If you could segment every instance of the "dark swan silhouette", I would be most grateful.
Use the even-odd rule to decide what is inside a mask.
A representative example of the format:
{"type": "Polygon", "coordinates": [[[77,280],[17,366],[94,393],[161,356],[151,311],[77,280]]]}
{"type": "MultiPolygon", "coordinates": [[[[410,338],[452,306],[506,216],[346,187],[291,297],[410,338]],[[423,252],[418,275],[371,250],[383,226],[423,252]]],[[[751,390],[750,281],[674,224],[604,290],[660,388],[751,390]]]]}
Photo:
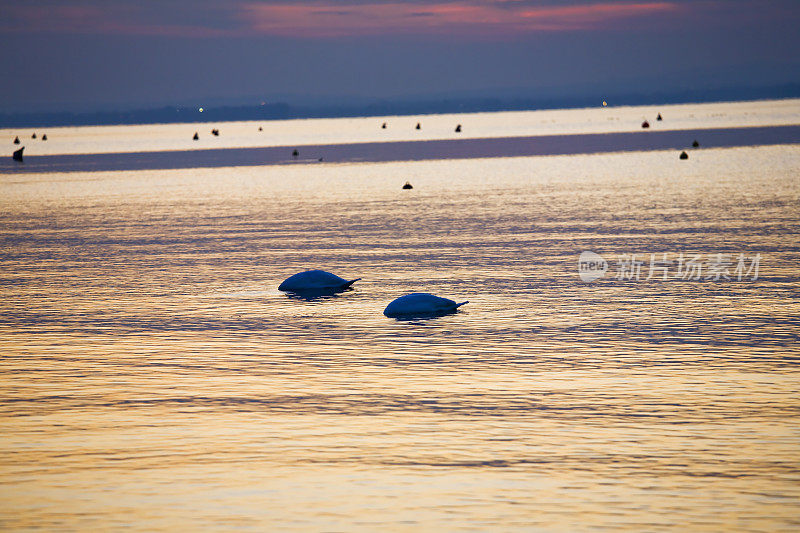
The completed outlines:
{"type": "Polygon", "coordinates": [[[412,293],[400,297],[392,301],[384,310],[384,315],[391,318],[424,318],[441,316],[457,312],[458,308],[469,302],[466,301],[459,303],[449,299],[440,297],[427,293],[412,293]]]}

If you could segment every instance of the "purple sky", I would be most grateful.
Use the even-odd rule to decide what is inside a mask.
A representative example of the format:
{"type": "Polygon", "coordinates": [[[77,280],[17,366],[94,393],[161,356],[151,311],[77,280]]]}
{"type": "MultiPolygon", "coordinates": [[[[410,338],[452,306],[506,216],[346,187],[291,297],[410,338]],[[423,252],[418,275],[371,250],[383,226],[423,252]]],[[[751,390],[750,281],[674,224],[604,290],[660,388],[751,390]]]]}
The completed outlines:
{"type": "Polygon", "coordinates": [[[136,105],[242,103],[279,99],[333,99],[340,97],[399,98],[433,95],[518,94],[547,97],[566,94],[643,93],[684,89],[750,85],[761,86],[800,81],[800,0],[533,1],[521,0],[348,1],[166,0],[39,0],[35,2],[0,0],[0,69],[5,73],[0,88],[0,111],[22,111],[63,106],[90,108],[136,105]]]}

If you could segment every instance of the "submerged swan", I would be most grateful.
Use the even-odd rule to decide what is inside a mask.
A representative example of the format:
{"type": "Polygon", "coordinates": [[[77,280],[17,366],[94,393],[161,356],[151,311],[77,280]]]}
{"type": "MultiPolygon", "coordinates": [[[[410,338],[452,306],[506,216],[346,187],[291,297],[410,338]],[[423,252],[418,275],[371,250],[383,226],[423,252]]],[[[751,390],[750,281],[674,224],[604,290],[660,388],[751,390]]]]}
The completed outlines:
{"type": "Polygon", "coordinates": [[[440,316],[456,312],[458,308],[469,301],[458,303],[449,299],[438,297],[428,293],[412,293],[398,298],[391,302],[384,311],[384,315],[388,317],[404,317],[408,318],[415,317],[429,317],[440,316]]]}
{"type": "Polygon", "coordinates": [[[304,292],[337,292],[347,290],[352,284],[361,279],[346,280],[331,273],[321,270],[309,270],[292,275],[280,284],[278,288],[281,291],[301,293],[304,292]]]}

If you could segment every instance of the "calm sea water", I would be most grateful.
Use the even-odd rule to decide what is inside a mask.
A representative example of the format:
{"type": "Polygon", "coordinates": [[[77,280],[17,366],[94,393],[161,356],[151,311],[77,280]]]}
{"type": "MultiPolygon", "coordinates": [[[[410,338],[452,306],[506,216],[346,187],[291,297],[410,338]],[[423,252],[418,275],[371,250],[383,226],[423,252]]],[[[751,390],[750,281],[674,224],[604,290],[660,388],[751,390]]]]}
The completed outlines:
{"type": "MultiPolygon", "coordinates": [[[[685,162],[673,151],[473,160],[0,176],[0,525],[3,529],[395,531],[406,530],[493,531],[796,531],[800,526],[800,210],[800,145],[694,150],[685,162]],[[352,292],[314,301],[289,298],[275,288],[287,276],[308,268],[323,268],[347,278],[362,277],[352,292]],[[431,320],[396,321],[381,312],[394,297],[419,290],[470,302],[457,314],[431,320]],[[681,279],[673,262],[667,279],[647,279],[652,253],[673,260],[700,254],[706,268],[716,254],[731,256],[730,279],[681,279]],[[589,249],[608,259],[609,273],[591,284],[580,281],[577,257],[589,249]],[[758,278],[734,279],[738,255],[760,258],[758,278]],[[640,279],[616,279],[630,253],[643,261],[640,279]]],[[[114,140],[135,134],[141,127],[111,128],[114,140]]],[[[766,104],[756,123],[780,112],[766,104]]],[[[496,130],[505,132],[506,114],[497,114],[496,130]]],[[[725,113],[717,104],[702,116],[725,113]]],[[[116,140],[95,150],[115,151],[116,140]]]]}

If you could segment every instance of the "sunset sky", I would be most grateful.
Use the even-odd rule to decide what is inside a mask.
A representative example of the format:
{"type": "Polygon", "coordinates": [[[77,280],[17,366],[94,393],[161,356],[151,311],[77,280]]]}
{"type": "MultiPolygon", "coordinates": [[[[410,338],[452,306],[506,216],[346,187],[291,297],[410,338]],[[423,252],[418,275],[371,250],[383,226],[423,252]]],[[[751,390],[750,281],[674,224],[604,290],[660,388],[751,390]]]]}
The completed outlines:
{"type": "Polygon", "coordinates": [[[434,95],[553,94],[636,93],[733,86],[763,86],[800,81],[800,3],[795,0],[542,1],[508,0],[365,1],[147,0],[43,0],[35,2],[0,0],[0,67],[5,74],[0,89],[0,110],[17,112],[47,108],[185,104],[208,102],[253,103],[260,99],[335,101],[339,97],[410,98],[434,95]]]}

